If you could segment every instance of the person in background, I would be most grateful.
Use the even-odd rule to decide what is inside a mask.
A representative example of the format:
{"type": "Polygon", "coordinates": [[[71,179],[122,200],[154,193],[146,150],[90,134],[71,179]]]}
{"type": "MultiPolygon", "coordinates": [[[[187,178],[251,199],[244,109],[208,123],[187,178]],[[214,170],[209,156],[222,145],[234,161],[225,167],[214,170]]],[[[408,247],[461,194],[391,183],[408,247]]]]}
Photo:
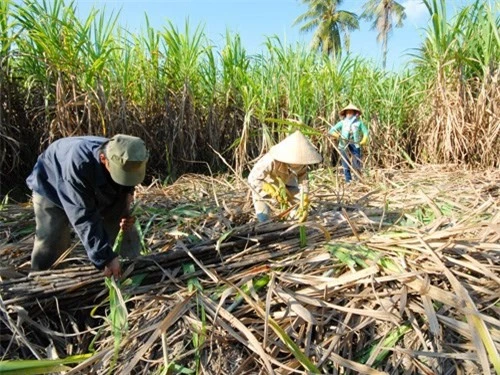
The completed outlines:
{"type": "Polygon", "coordinates": [[[352,180],[351,169],[351,165],[355,172],[355,179],[361,172],[361,167],[362,153],[361,146],[365,145],[368,141],[369,132],[367,127],[360,119],[362,111],[352,104],[350,104],[340,111],[340,115],[343,119],[330,128],[329,132],[334,138],[339,139],[339,148],[345,180],[348,184],[352,180]]]}
{"type": "Polygon", "coordinates": [[[62,138],[54,142],[39,156],[32,172],[27,178],[26,183],[33,193],[33,201],[36,225],[35,237],[31,260],[32,270],[47,270],[71,245],[70,226],[74,228],[84,247],[91,262],[107,276],[121,277],[121,268],[117,253],[113,252],[113,243],[121,228],[124,234],[120,255],[133,257],[140,254],[140,239],[134,224],[135,218],[129,215],[130,205],[133,200],[134,186],[140,184],[144,179],[149,153],[143,140],[133,136],[118,134],[110,139],[93,136],[70,137],[62,138]]]}
{"type": "Polygon", "coordinates": [[[248,182],[252,189],[253,202],[257,219],[260,223],[269,220],[271,211],[269,204],[272,198],[279,198],[279,187],[281,186],[286,189],[286,194],[288,199],[293,200],[300,191],[299,184],[302,188],[302,182],[307,178],[307,173],[308,165],[319,163],[322,161],[322,157],[306,137],[300,131],[296,131],[274,146],[254,165],[248,177],[248,182]]]}

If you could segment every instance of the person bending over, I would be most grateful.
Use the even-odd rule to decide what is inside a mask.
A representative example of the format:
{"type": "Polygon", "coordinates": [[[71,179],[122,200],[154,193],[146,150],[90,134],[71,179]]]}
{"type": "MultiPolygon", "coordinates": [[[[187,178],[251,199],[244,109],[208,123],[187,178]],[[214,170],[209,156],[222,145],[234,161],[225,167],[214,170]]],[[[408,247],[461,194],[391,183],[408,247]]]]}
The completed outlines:
{"type": "Polygon", "coordinates": [[[303,183],[307,176],[308,165],[319,163],[322,161],[322,157],[307,138],[298,130],[271,148],[269,152],[259,159],[252,169],[248,177],[249,184],[252,188],[252,195],[256,216],[259,222],[263,222],[269,220],[271,212],[270,205],[271,201],[277,200],[281,203],[287,200],[287,204],[296,201],[303,183]],[[279,193],[282,189],[285,194],[279,193]]]}
{"type": "Polygon", "coordinates": [[[124,232],[121,255],[132,257],[139,255],[140,249],[140,240],[134,225],[134,217],[130,216],[130,205],[133,199],[134,187],[144,180],[149,153],[143,140],[137,137],[121,134],[117,134],[110,139],[94,136],[66,137],[53,142],[38,158],[33,170],[26,180],[27,185],[31,189],[36,223],[36,231],[31,260],[32,270],[48,270],[70,245],[70,227],[74,228],[84,247],[91,262],[107,276],[121,277],[121,270],[118,255],[113,252],[112,246],[120,229],[124,232]]]}

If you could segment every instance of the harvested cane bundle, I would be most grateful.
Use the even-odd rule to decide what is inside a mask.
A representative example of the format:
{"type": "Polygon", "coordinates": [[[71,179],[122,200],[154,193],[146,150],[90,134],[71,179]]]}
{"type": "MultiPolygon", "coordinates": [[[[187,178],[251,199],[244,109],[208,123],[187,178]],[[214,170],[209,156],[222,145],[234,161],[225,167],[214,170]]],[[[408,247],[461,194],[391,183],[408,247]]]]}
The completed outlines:
{"type": "MultiPolygon", "coordinates": [[[[500,346],[498,296],[500,277],[498,184],[500,172],[466,173],[460,170],[430,166],[418,171],[377,171],[371,183],[375,190],[362,185],[332,191],[333,182],[320,173],[311,183],[311,215],[306,223],[281,222],[260,224],[241,224],[248,213],[235,207],[244,207],[244,192],[212,180],[182,181],[177,185],[140,194],[144,209],[141,220],[147,244],[153,252],[125,265],[128,280],[121,292],[128,311],[126,329],[117,340],[103,310],[108,310],[102,280],[92,267],[70,266],[76,259],[60,264],[66,268],[1,281],[2,340],[0,346],[6,358],[45,358],[44,350],[50,346],[60,357],[89,352],[93,355],[68,373],[148,373],[166,371],[215,374],[254,373],[391,373],[403,369],[408,373],[498,373],[498,350],[500,346]],[[162,218],[159,214],[162,204],[175,211],[167,197],[178,193],[175,189],[184,190],[182,208],[162,218]],[[307,228],[307,246],[300,248],[299,225],[307,228]],[[134,284],[140,274],[144,280],[134,284]]],[[[25,273],[25,257],[21,257],[16,272],[25,273]]]]}

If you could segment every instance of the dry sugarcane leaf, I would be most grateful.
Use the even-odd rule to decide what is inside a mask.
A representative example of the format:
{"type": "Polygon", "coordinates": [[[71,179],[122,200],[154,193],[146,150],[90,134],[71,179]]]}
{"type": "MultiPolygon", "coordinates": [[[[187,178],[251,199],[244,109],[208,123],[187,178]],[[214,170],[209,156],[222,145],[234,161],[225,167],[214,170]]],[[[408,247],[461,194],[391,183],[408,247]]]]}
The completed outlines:
{"type": "Polygon", "coordinates": [[[203,301],[206,306],[210,307],[215,317],[219,315],[229,323],[237,329],[246,337],[249,342],[249,348],[258,354],[263,362],[269,374],[274,374],[271,364],[266,353],[264,349],[256,338],[246,326],[239,320],[230,313],[223,308],[219,306],[215,305],[215,303],[209,299],[203,297],[203,301]]]}
{"type": "Polygon", "coordinates": [[[180,318],[184,312],[188,309],[190,300],[194,294],[193,292],[181,301],[175,305],[175,306],[161,322],[157,326],[155,330],[148,339],[139,349],[135,355],[130,361],[124,368],[123,373],[131,373],[144,354],[149,348],[158,338],[162,334],[173,324],[174,324],[176,320],[180,318]]]}
{"type": "MultiPolygon", "coordinates": [[[[188,280],[196,277],[202,288],[197,295],[210,299],[217,295],[223,308],[226,297],[238,295],[238,288],[221,289],[220,280],[229,280],[238,286],[267,274],[271,280],[264,289],[251,292],[233,315],[261,344],[273,371],[292,374],[304,370],[299,358],[326,372],[330,369],[325,361],[333,361],[336,369],[360,373],[369,369],[356,364],[357,353],[365,346],[370,346],[394,325],[401,325],[406,318],[412,329],[392,348],[384,361],[372,371],[395,372],[403,368],[409,373],[461,373],[468,375],[483,373],[485,358],[474,357],[478,346],[500,346],[500,326],[497,292],[500,276],[497,226],[500,215],[489,186],[500,179],[500,171],[470,171],[440,166],[419,166],[413,171],[387,169],[379,172],[390,177],[344,188],[331,179],[323,168],[311,173],[315,192],[308,221],[308,247],[299,247],[298,229],[293,222],[254,223],[247,189],[221,178],[187,175],[168,186],[139,187],[140,205],[138,219],[147,230],[144,240],[151,253],[123,265],[131,278],[144,277],[141,284],[122,285],[122,294],[127,297],[129,333],[120,344],[120,363],[115,369],[121,373],[178,303],[177,295],[187,295],[188,280]],[[357,251],[355,256],[367,265],[368,272],[355,263],[352,269],[332,258],[325,246],[325,234],[357,251]],[[304,323],[305,312],[288,309],[289,314],[278,319],[283,300],[275,297],[277,290],[285,291],[288,300],[309,311],[318,324],[304,323]],[[173,229],[189,235],[182,238],[182,247],[164,233],[173,229]],[[188,275],[182,272],[183,263],[194,263],[196,269],[188,275]],[[287,338],[296,342],[305,358],[286,342],[287,338]],[[344,208],[358,236],[341,213],[344,208]],[[453,284],[453,278],[462,285],[467,295],[453,284]],[[432,331],[442,333],[431,342],[432,331]]],[[[43,358],[45,348],[39,345],[52,333],[63,340],[53,340],[57,354],[62,355],[68,350],[87,350],[85,344],[94,339],[96,351],[104,355],[83,364],[82,371],[88,373],[108,370],[113,357],[113,340],[110,329],[97,315],[88,313],[96,306],[107,307],[100,271],[89,264],[82,246],[78,245],[55,270],[29,273],[29,264],[32,236],[25,232],[18,243],[0,244],[0,263],[17,273],[14,277],[0,280],[0,292],[2,296],[1,346],[8,349],[6,356],[37,355],[43,358]],[[27,320],[18,315],[21,308],[28,313],[27,320]]],[[[244,335],[208,306],[189,307],[149,348],[144,359],[140,358],[134,372],[160,372],[167,355],[186,370],[196,368],[209,374],[222,373],[232,374],[241,366],[250,372],[267,372],[267,368],[244,335]],[[204,343],[193,349],[195,334],[204,343]],[[203,359],[197,368],[195,356],[203,359]],[[201,313],[206,307],[206,322],[201,313]]],[[[9,234],[34,223],[32,207],[2,210],[0,238],[13,239],[9,234]]],[[[486,350],[486,362],[492,355],[486,350]]]]}
{"type": "Polygon", "coordinates": [[[307,322],[311,324],[318,324],[312,313],[301,304],[296,298],[279,287],[275,288],[275,294],[285,302],[290,308],[290,309],[307,322]]]}

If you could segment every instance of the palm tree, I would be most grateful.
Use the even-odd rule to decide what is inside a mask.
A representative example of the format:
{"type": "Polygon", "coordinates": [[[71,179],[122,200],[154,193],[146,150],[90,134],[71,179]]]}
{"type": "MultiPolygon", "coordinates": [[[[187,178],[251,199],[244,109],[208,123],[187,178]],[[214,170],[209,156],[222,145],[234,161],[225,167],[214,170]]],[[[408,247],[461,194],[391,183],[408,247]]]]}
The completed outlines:
{"type": "Polygon", "coordinates": [[[377,39],[378,43],[382,42],[383,63],[384,70],[386,66],[388,38],[393,28],[393,21],[396,21],[395,27],[403,27],[403,20],[406,18],[405,7],[394,0],[368,0],[363,6],[363,12],[361,17],[369,21],[373,21],[372,30],[376,28],[378,32],[377,39]]]}
{"type": "Polygon", "coordinates": [[[307,32],[315,30],[311,44],[311,48],[322,51],[324,54],[336,56],[341,53],[341,32],[344,36],[344,43],[348,51],[349,47],[349,32],[354,30],[359,29],[358,15],[354,13],[337,9],[338,5],[342,4],[342,0],[302,0],[302,2],[308,5],[309,9],[295,20],[293,25],[306,22],[300,29],[301,32],[307,32]]]}

